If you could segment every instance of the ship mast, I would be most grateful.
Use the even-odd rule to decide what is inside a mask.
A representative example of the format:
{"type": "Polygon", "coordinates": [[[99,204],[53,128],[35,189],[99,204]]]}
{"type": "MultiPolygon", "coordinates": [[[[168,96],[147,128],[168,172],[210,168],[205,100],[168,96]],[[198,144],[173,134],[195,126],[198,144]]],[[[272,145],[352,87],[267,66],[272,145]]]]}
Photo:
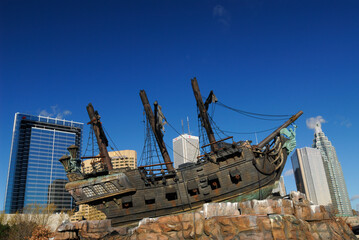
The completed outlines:
{"type": "Polygon", "coordinates": [[[97,111],[95,111],[91,103],[89,103],[87,107],[86,106],[87,110],[90,120],[91,121],[87,124],[91,124],[93,128],[94,133],[96,137],[98,145],[100,151],[100,155],[103,160],[105,166],[105,170],[112,170],[113,168],[107,149],[108,143],[108,141],[102,127],[102,123],[100,121],[100,116],[97,111]]]}
{"type": "Polygon", "coordinates": [[[215,139],[214,135],[208,116],[207,111],[204,105],[202,98],[196,78],[192,78],[191,81],[192,86],[194,94],[200,114],[200,118],[203,125],[207,133],[207,134],[211,148],[212,151],[215,152],[218,150],[218,146],[215,139]]]}
{"type": "MultiPolygon", "coordinates": [[[[167,167],[168,172],[174,172],[174,169],[170,158],[165,144],[163,140],[161,129],[159,128],[159,124],[156,124],[157,118],[155,118],[150,105],[145,91],[141,89],[140,93],[140,96],[143,104],[146,115],[156,139],[158,145],[163,158],[166,164],[166,169],[167,167]]],[[[157,109],[158,105],[156,101],[155,106],[155,111],[157,114],[157,109]]]]}

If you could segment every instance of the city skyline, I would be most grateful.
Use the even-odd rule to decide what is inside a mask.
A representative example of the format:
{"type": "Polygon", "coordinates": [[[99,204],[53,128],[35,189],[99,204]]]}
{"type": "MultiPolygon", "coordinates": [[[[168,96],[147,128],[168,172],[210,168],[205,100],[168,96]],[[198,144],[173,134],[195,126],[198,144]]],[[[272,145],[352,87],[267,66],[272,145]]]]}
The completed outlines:
{"type": "MultiPolygon", "coordinates": [[[[268,114],[294,114],[300,110],[305,113],[297,122],[297,148],[311,147],[313,131],[305,121],[321,116],[326,133],[331,139],[340,160],[353,206],[359,203],[359,190],[356,184],[359,180],[356,168],[358,161],[354,149],[359,144],[357,119],[359,114],[353,107],[359,103],[359,70],[357,66],[359,59],[359,1],[332,2],[320,1],[263,2],[259,1],[213,1],[179,2],[171,1],[152,3],[144,1],[119,2],[110,0],[105,3],[93,1],[33,1],[0,1],[0,107],[2,114],[0,121],[0,157],[2,166],[8,166],[14,113],[18,112],[62,118],[86,123],[89,121],[86,106],[90,101],[100,114],[104,126],[119,149],[132,149],[141,154],[144,140],[143,109],[138,93],[145,88],[151,104],[157,99],[171,127],[167,124],[164,139],[169,147],[181,128],[181,120],[189,116],[192,134],[199,136],[196,106],[189,80],[196,76],[203,96],[207,97],[212,89],[220,102],[245,111],[268,114]]],[[[233,114],[217,105],[213,117],[220,129],[243,134],[227,133],[234,136],[235,141],[245,140],[262,141],[270,132],[260,132],[280,125],[282,121],[270,122],[233,114]]],[[[291,164],[288,160],[283,172],[287,191],[296,190],[291,164]]],[[[4,200],[7,171],[7,167],[0,169],[0,207],[4,200]]],[[[89,129],[84,128],[84,142],[87,141],[89,129]]]]}

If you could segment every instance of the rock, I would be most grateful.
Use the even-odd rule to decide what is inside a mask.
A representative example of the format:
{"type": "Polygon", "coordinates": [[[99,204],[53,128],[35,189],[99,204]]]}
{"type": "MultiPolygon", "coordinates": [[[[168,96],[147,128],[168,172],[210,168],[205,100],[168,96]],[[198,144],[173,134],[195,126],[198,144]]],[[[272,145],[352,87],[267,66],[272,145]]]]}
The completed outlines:
{"type": "Polygon", "coordinates": [[[55,235],[55,240],[84,239],[105,239],[109,240],[122,239],[126,240],[149,239],[159,239],[163,240],[178,239],[201,239],[205,240],[210,239],[271,239],[357,239],[348,225],[349,224],[356,224],[359,219],[348,219],[336,218],[331,215],[332,210],[327,206],[311,205],[304,194],[291,192],[291,199],[283,199],[275,200],[271,199],[263,200],[257,200],[235,203],[211,203],[203,205],[202,209],[192,212],[156,218],[148,218],[141,220],[136,228],[129,229],[124,227],[120,227],[112,228],[110,220],[90,221],[84,221],[73,223],[66,223],[59,226],[55,235]]]}

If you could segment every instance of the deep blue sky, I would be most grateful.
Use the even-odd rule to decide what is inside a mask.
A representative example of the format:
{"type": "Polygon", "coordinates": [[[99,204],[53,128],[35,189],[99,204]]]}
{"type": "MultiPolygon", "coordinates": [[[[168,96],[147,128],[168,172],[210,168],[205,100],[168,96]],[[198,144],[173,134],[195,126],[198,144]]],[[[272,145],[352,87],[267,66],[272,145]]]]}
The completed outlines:
{"type": "MultiPolygon", "coordinates": [[[[0,5],[0,161],[3,166],[0,170],[0,207],[4,199],[14,114],[20,112],[37,115],[41,113],[55,116],[59,114],[70,120],[87,122],[86,104],[90,102],[98,109],[107,130],[120,149],[135,149],[140,157],[143,145],[143,111],[138,93],[140,89],[146,89],[150,102],[158,100],[169,122],[181,132],[181,120],[189,116],[193,134],[198,134],[195,103],[189,80],[196,75],[204,97],[213,89],[221,102],[243,110],[273,114],[291,114],[303,109],[304,114],[298,122],[298,147],[311,146],[314,132],[306,127],[306,119],[321,115],[325,120],[323,130],[336,148],[346,181],[350,198],[359,198],[358,155],[355,148],[359,145],[358,109],[359,69],[359,1],[349,1],[128,1],[13,1],[1,0],[0,5]]],[[[215,119],[224,130],[243,132],[267,129],[279,123],[256,121],[245,118],[218,107],[215,119]]],[[[285,179],[288,191],[295,190],[294,177],[287,172],[285,179]]],[[[167,126],[166,141],[170,146],[177,133],[167,126]]],[[[255,139],[253,135],[235,135],[236,140],[255,139]]],[[[359,199],[351,201],[353,209],[359,203],[359,199]]],[[[291,169],[290,159],[285,168],[285,172],[291,169]]],[[[259,141],[266,136],[258,134],[259,141]]],[[[85,134],[84,145],[88,141],[85,134]]]]}

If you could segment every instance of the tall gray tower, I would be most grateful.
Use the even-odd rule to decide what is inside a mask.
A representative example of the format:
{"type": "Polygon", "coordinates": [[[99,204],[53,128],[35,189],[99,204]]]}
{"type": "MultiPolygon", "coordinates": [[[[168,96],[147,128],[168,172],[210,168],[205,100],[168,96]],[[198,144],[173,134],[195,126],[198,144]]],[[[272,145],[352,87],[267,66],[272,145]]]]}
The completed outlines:
{"type": "Polygon", "coordinates": [[[327,179],[323,162],[320,150],[313,148],[306,147],[304,148],[296,149],[291,158],[294,175],[298,191],[306,194],[307,198],[315,204],[324,205],[331,204],[331,197],[330,193],[327,179]]]}
{"type": "Polygon", "coordinates": [[[324,167],[328,182],[329,188],[330,193],[333,206],[338,210],[338,214],[344,216],[352,216],[352,210],[344,178],[342,169],[335,150],[331,143],[322,131],[320,122],[316,122],[315,131],[313,143],[313,148],[316,148],[320,150],[323,160],[324,167]]]}

